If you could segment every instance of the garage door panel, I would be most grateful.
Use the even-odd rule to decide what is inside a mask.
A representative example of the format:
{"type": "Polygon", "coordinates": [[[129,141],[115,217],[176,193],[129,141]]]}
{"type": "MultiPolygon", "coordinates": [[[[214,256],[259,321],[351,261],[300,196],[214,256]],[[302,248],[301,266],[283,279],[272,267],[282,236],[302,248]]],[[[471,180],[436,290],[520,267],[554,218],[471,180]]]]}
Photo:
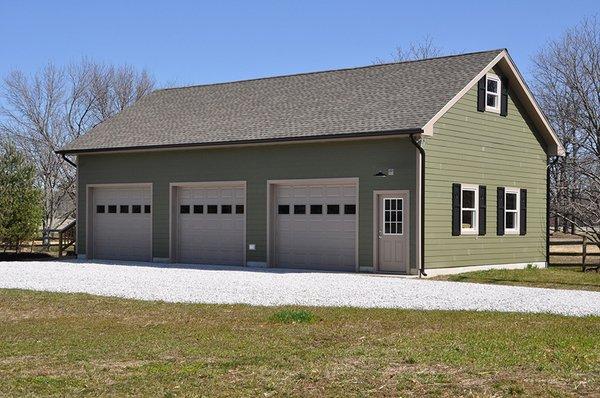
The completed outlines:
{"type": "Polygon", "coordinates": [[[146,206],[151,206],[151,188],[109,188],[93,187],[92,192],[93,213],[92,226],[92,254],[94,258],[105,259],[149,261],[151,257],[151,231],[152,222],[151,213],[145,213],[146,206]],[[133,213],[133,205],[140,206],[140,213],[133,213]],[[128,206],[128,213],[122,213],[120,206],[128,206]],[[109,207],[116,206],[116,213],[109,213],[109,207]],[[104,207],[104,213],[98,212],[98,205],[104,207]]]}
{"type": "Polygon", "coordinates": [[[181,205],[190,206],[190,214],[179,214],[177,220],[177,261],[184,262],[206,264],[243,265],[245,251],[244,242],[245,220],[245,189],[241,187],[180,187],[178,191],[178,210],[181,205]],[[203,205],[203,213],[193,213],[194,205],[203,205]],[[238,204],[244,206],[243,212],[239,213],[237,208],[238,204]],[[216,213],[208,212],[215,209],[216,213]]]}
{"type": "Polygon", "coordinates": [[[280,185],[275,186],[274,215],[274,262],[276,266],[305,268],[353,270],[355,266],[356,236],[357,223],[355,214],[345,214],[345,205],[356,205],[356,184],[337,184],[280,185]],[[294,214],[294,205],[306,205],[306,214],[294,214]],[[311,214],[311,205],[321,205],[322,214],[311,214]],[[328,214],[327,205],[337,205],[338,214],[328,214]],[[278,214],[279,205],[289,206],[289,214],[278,214]]]}

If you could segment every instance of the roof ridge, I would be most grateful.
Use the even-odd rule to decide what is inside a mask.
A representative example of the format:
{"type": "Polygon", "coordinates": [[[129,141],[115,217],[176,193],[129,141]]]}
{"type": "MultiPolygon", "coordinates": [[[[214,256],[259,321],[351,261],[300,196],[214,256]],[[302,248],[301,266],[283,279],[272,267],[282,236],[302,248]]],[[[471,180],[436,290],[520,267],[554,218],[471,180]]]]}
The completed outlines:
{"type": "Polygon", "coordinates": [[[421,59],[403,61],[352,67],[306,72],[288,74],[245,79],[223,82],[190,85],[186,86],[161,88],[154,91],[155,93],[160,91],[181,90],[194,88],[215,86],[233,84],[257,81],[292,77],[326,73],[347,71],[396,65],[402,64],[422,62],[447,58],[451,58],[493,52],[499,52],[507,50],[505,47],[500,49],[496,49],[470,52],[466,53],[453,54],[421,59]]]}

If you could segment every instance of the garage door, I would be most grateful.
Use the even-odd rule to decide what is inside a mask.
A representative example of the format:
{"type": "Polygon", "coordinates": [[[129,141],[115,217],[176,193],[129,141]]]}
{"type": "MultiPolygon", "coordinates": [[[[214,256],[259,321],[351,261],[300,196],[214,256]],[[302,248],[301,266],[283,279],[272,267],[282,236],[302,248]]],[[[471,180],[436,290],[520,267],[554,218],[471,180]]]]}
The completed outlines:
{"type": "Polygon", "coordinates": [[[245,233],[245,187],[178,187],[178,205],[176,211],[178,215],[177,226],[177,258],[179,262],[206,264],[243,265],[245,245],[244,239],[245,233]]]}
{"type": "Polygon", "coordinates": [[[356,262],[357,201],[355,184],[322,184],[320,185],[276,185],[274,191],[275,200],[274,217],[274,265],[281,267],[307,268],[329,270],[354,270],[356,262]]]}
{"type": "Polygon", "coordinates": [[[151,188],[92,188],[93,208],[93,221],[91,238],[93,243],[92,256],[99,259],[110,259],[129,260],[150,261],[152,256],[151,241],[152,226],[151,207],[151,188]]]}

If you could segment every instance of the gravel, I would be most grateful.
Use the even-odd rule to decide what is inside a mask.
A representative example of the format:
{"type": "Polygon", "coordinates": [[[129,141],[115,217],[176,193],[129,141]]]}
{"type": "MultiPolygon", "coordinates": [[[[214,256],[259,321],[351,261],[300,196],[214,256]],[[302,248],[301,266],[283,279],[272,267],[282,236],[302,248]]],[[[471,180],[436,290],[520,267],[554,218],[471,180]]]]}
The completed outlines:
{"type": "Polygon", "coordinates": [[[83,261],[72,261],[8,262],[0,263],[0,287],[58,292],[77,292],[116,297],[174,302],[213,303],[228,304],[241,303],[253,305],[275,306],[282,305],[334,306],[453,310],[464,310],[548,313],[577,316],[600,315],[600,292],[549,289],[424,280],[395,276],[249,268],[209,266],[195,266],[125,262],[83,261]]]}

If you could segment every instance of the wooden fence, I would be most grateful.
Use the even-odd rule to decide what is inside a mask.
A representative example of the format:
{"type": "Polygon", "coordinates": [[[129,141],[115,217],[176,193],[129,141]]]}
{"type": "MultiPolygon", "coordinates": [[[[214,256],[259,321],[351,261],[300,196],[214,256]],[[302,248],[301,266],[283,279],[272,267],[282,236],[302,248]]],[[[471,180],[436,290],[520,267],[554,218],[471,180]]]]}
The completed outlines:
{"type": "Polygon", "coordinates": [[[550,240],[550,258],[551,256],[550,266],[581,266],[583,271],[591,270],[600,271],[600,265],[600,243],[590,242],[587,236],[580,240],[550,240]],[[557,251],[552,249],[565,246],[570,246],[578,248],[572,251],[557,251]],[[560,258],[563,257],[568,261],[559,262],[551,259],[555,258],[560,258]],[[581,263],[572,261],[575,256],[581,258],[581,263]],[[599,249],[594,251],[590,251],[590,248],[595,248],[599,249]],[[597,261],[593,261],[595,258],[597,261]]]}
{"type": "MultiPolygon", "coordinates": [[[[41,236],[34,239],[32,241],[24,242],[18,247],[21,252],[39,253],[42,252],[50,252],[54,251],[58,252],[58,256],[62,257],[71,247],[74,251],[76,238],[76,220],[61,229],[53,229],[48,231],[48,239],[45,239],[41,236]]],[[[14,250],[16,249],[4,243],[0,243],[0,247],[4,252],[14,250]]]]}

